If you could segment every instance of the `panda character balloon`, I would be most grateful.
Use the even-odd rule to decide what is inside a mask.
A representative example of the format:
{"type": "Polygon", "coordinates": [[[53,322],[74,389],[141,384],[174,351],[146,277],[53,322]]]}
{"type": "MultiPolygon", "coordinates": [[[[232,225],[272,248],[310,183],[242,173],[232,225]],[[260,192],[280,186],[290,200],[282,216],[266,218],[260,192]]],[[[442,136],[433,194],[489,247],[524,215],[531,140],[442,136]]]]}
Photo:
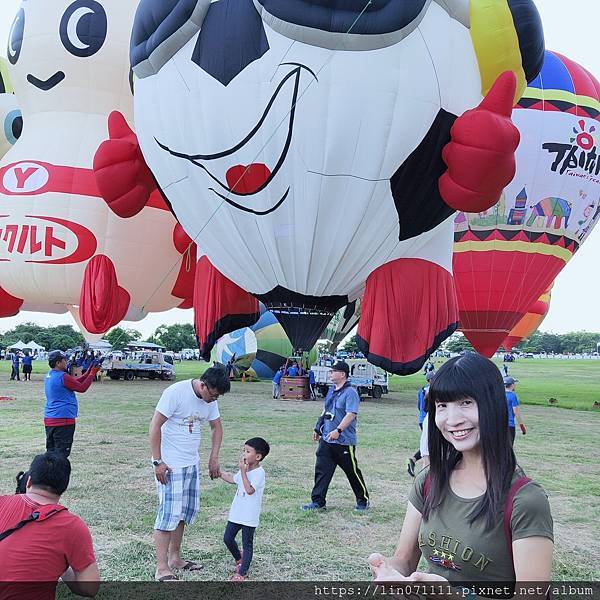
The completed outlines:
{"type": "MultiPolygon", "coordinates": [[[[416,372],[433,349],[457,327],[458,315],[451,271],[453,214],[456,209],[479,211],[494,204],[514,173],[514,153],[520,138],[509,117],[514,100],[539,70],[544,51],[540,20],[532,0],[345,0],[141,0],[134,22],[130,58],[136,76],[135,119],[144,158],[189,236],[201,235],[203,249],[221,275],[260,300],[278,317],[296,349],[309,349],[336,310],[363,295],[358,344],[370,361],[398,374],[416,372]]],[[[197,318],[197,332],[204,351],[242,314],[236,307],[210,300],[215,289],[196,285],[198,304],[212,307],[197,318]]],[[[131,183],[114,177],[109,187],[114,201],[131,193],[131,183]]]]}
{"type": "Polygon", "coordinates": [[[11,79],[23,116],[23,134],[0,162],[0,316],[10,316],[23,309],[60,313],[70,309],[86,333],[101,334],[124,318],[137,320],[148,312],[170,309],[191,298],[194,277],[174,269],[189,242],[162,198],[155,193],[141,212],[129,220],[108,209],[97,188],[92,165],[95,152],[108,134],[108,114],[118,111],[113,118],[133,120],[133,102],[128,54],[131,27],[137,2],[133,0],[29,0],[22,3],[12,26],[7,49],[11,79]]]}

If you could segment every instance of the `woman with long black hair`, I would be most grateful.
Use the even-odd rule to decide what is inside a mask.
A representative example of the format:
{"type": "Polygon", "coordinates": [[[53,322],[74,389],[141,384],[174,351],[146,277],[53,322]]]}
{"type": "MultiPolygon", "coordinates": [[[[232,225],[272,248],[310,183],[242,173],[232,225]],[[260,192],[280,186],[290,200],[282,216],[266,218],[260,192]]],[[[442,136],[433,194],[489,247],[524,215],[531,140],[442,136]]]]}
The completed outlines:
{"type": "Polygon", "coordinates": [[[553,552],[553,524],[548,500],[543,488],[527,478],[517,463],[509,437],[507,407],[502,376],[493,362],[474,352],[448,360],[437,372],[429,387],[429,437],[430,467],[417,475],[411,492],[398,546],[393,557],[385,559],[381,554],[370,555],[369,562],[377,580],[444,581],[456,582],[477,581],[550,581],[553,552]],[[416,571],[421,557],[427,562],[427,572],[416,571]]]}

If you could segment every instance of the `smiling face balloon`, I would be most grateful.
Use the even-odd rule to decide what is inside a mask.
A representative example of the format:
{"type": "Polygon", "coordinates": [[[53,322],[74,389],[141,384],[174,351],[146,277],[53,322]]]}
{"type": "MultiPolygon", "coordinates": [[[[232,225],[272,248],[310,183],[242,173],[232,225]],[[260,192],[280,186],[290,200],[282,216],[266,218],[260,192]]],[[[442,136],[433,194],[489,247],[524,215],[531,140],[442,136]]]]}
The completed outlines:
{"type": "Polygon", "coordinates": [[[141,0],[132,33],[131,60],[136,77],[135,120],[144,157],[190,238],[200,235],[209,260],[225,276],[260,299],[279,319],[296,349],[311,348],[335,311],[364,294],[359,334],[363,350],[373,362],[399,374],[417,370],[433,348],[456,328],[457,317],[451,273],[452,223],[457,187],[468,184],[473,191],[470,201],[488,206],[497,201],[500,181],[509,181],[517,138],[502,106],[513,103],[514,79],[506,78],[490,91],[490,100],[472,115],[487,137],[482,146],[498,143],[495,168],[469,135],[441,157],[458,117],[477,104],[503,70],[514,70],[520,83],[536,74],[538,54],[544,48],[533,3],[497,1],[486,14],[466,0],[441,1],[349,0],[342,4],[331,0],[141,0]],[[470,181],[464,162],[479,165],[491,177],[470,181]]]}
{"type": "Polygon", "coordinates": [[[179,305],[185,297],[174,293],[178,272],[173,267],[181,257],[174,236],[175,220],[160,197],[155,195],[146,208],[128,220],[112,213],[98,192],[91,164],[98,146],[107,134],[109,112],[117,110],[131,121],[133,102],[127,51],[136,0],[26,0],[19,9],[11,29],[7,49],[12,83],[23,114],[24,129],[21,137],[0,163],[0,316],[7,316],[21,309],[63,313],[70,308],[88,332],[101,333],[125,317],[136,320],[148,312],[164,310],[179,305]]]}

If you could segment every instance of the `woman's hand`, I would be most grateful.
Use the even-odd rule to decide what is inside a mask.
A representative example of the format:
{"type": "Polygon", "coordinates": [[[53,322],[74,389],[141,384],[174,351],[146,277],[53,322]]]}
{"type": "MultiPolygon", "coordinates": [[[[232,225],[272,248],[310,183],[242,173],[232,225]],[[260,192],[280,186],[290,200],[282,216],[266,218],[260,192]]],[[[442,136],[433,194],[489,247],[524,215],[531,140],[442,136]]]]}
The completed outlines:
{"type": "Polygon", "coordinates": [[[374,553],[369,556],[368,561],[370,567],[374,575],[374,581],[409,581],[409,579],[404,576],[397,570],[390,565],[388,559],[379,553],[374,553]]]}
{"type": "Polygon", "coordinates": [[[417,571],[411,574],[408,579],[414,582],[426,582],[445,583],[449,583],[447,579],[441,576],[435,574],[420,572],[417,571]]]}

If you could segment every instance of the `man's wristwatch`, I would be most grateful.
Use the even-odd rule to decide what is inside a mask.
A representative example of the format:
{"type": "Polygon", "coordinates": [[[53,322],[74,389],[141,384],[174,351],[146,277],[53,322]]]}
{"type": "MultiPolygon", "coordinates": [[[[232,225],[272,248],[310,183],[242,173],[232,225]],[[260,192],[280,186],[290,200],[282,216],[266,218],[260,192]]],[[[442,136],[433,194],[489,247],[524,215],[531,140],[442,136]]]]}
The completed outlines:
{"type": "Polygon", "coordinates": [[[341,435],[343,431],[341,428],[338,427],[336,428],[338,433],[341,435]]]}
{"type": "Polygon", "coordinates": [[[156,467],[163,463],[162,459],[159,458],[159,459],[152,458],[151,461],[153,466],[156,467]]]}

